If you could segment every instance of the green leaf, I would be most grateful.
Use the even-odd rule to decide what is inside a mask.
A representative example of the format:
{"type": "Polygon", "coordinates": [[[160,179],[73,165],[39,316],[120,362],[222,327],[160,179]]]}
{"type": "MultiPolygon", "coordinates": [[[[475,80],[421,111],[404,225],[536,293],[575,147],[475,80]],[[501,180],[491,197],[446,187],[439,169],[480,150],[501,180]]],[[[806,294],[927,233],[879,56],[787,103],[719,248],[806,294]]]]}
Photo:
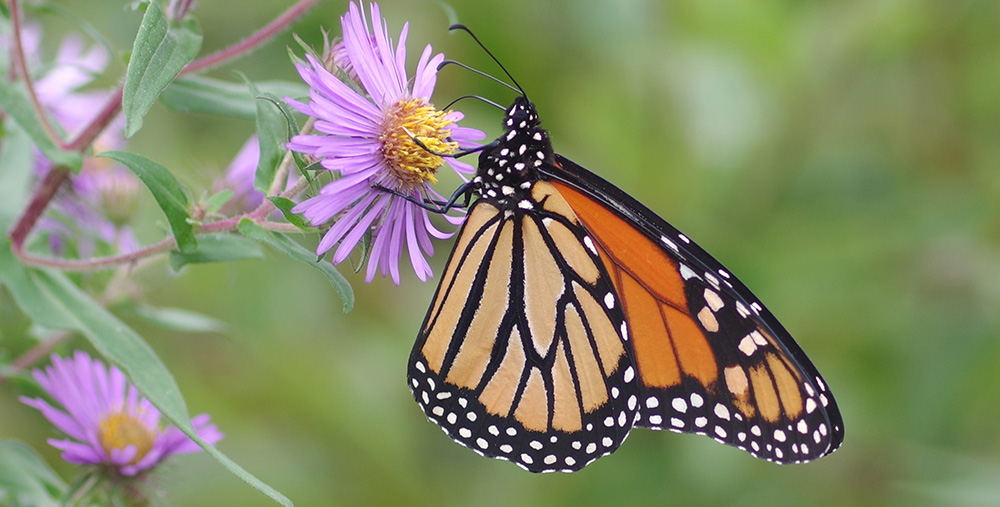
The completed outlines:
{"type": "MultiPolygon", "coordinates": [[[[67,167],[77,174],[82,166],[82,159],[79,153],[62,150],[48,134],[38,116],[21,82],[11,82],[6,79],[0,79],[0,109],[12,118],[17,125],[25,132],[32,142],[54,165],[67,167]]],[[[5,149],[8,143],[4,143],[5,149]]]]}
{"type": "Polygon", "coordinates": [[[12,440],[2,440],[0,445],[0,498],[6,505],[61,506],[59,500],[68,486],[62,480],[34,450],[20,442],[12,440]]]}
{"type": "Polygon", "coordinates": [[[204,210],[206,214],[216,213],[223,206],[232,199],[234,192],[229,189],[223,189],[204,200],[204,210]]]}
{"type": "Polygon", "coordinates": [[[197,249],[187,252],[170,252],[168,261],[171,268],[176,271],[188,264],[222,262],[263,257],[263,252],[258,244],[245,238],[230,234],[203,235],[199,240],[197,249]]]}
{"type": "Polygon", "coordinates": [[[197,246],[189,214],[189,201],[181,185],[165,167],[149,159],[136,154],[118,151],[107,151],[97,155],[115,160],[123,164],[136,174],[151,192],[167,218],[180,252],[193,252],[197,246]]]}
{"type": "Polygon", "coordinates": [[[265,229],[251,219],[243,218],[237,226],[240,233],[254,240],[265,244],[295,260],[311,266],[319,270],[325,275],[344,302],[344,311],[348,312],[352,309],[354,302],[354,297],[352,289],[349,283],[331,264],[320,259],[316,259],[315,255],[288,237],[265,229]]]}
{"type": "Polygon", "coordinates": [[[0,279],[8,288],[18,304],[35,324],[52,329],[73,329],[74,322],[36,285],[31,277],[30,272],[19,263],[11,250],[9,239],[5,236],[0,236],[0,279]]]}
{"type": "Polygon", "coordinates": [[[288,499],[246,471],[211,445],[198,437],[190,422],[190,415],[172,376],[150,347],[131,329],[84,293],[62,273],[36,269],[27,269],[18,262],[11,251],[7,237],[0,237],[0,279],[5,283],[21,309],[38,324],[52,328],[74,330],[83,334],[100,353],[124,371],[140,392],[156,406],[165,417],[230,471],[272,499],[284,505],[292,505],[288,499]]]}
{"type": "Polygon", "coordinates": [[[179,308],[171,308],[155,307],[147,305],[135,305],[131,310],[137,316],[150,323],[169,330],[190,333],[224,333],[227,327],[224,322],[196,312],[179,308]]]}
{"type": "Polygon", "coordinates": [[[297,205],[294,201],[280,196],[272,196],[267,198],[281,211],[288,222],[305,231],[311,231],[315,229],[307,219],[301,213],[293,213],[292,208],[297,205]]]}
{"type": "MultiPolygon", "coordinates": [[[[289,140],[297,134],[300,130],[291,108],[284,100],[280,100],[275,96],[269,93],[265,93],[260,97],[270,101],[277,106],[285,120],[286,132],[286,136],[282,145],[285,146],[289,140]]],[[[292,154],[298,168],[304,168],[309,165],[307,160],[303,154],[298,152],[293,151],[292,154]]],[[[302,171],[304,175],[306,171],[302,171]]],[[[311,177],[306,175],[307,178],[311,177]]]]}
{"type": "Polygon", "coordinates": [[[254,181],[254,188],[266,195],[269,191],[285,150],[284,146],[289,139],[276,98],[262,98],[259,91],[251,81],[245,80],[252,95],[257,98],[256,103],[256,126],[259,148],[259,156],[254,181]]]}
{"type": "Polygon", "coordinates": [[[34,155],[31,143],[26,133],[20,128],[12,124],[8,124],[0,148],[0,229],[7,232],[27,203],[30,192],[32,178],[34,174],[34,155]]]}
{"type": "MultiPolygon", "coordinates": [[[[160,101],[170,110],[182,112],[195,112],[233,117],[250,120],[256,118],[257,110],[257,102],[245,84],[228,82],[199,76],[184,76],[173,81],[160,96],[160,101]]],[[[284,81],[266,81],[254,83],[260,92],[280,97],[290,96],[295,97],[305,96],[309,91],[303,84],[284,81]]]]}
{"type": "Polygon", "coordinates": [[[180,72],[198,53],[202,40],[200,30],[193,19],[187,19],[177,23],[168,23],[163,13],[159,0],[153,0],[147,7],[137,34],[127,68],[123,90],[122,108],[126,121],[125,137],[129,138],[141,128],[144,116],[160,94],[180,72]]]}

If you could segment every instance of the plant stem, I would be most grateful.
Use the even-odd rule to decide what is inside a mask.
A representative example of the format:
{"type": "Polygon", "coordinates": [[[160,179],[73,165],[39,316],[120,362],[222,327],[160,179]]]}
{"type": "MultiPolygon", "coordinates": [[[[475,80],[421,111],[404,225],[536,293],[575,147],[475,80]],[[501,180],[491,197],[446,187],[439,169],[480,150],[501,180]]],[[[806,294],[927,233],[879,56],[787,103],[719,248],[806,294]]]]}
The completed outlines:
{"type": "Polygon", "coordinates": [[[18,254],[23,248],[24,241],[62,184],[69,178],[70,170],[64,167],[53,167],[47,173],[40,184],[9,235],[13,251],[18,254]]]}
{"type": "Polygon", "coordinates": [[[25,84],[31,102],[40,121],[48,136],[59,146],[63,146],[64,142],[53,127],[49,121],[48,115],[42,106],[36,92],[31,74],[28,68],[22,41],[20,4],[19,0],[10,0],[9,5],[12,24],[12,34],[15,64],[25,84]]]}
{"type": "Polygon", "coordinates": [[[185,74],[198,72],[207,68],[213,67],[247,53],[287,28],[296,20],[303,15],[320,0],[301,0],[294,5],[269,24],[247,38],[230,47],[189,64],[180,74],[185,74]]]}
{"type": "MultiPolygon", "coordinates": [[[[23,261],[32,264],[71,270],[88,270],[130,262],[129,254],[87,261],[74,261],[42,258],[23,252],[23,243],[61,186],[69,179],[70,171],[63,167],[53,167],[36,190],[29,204],[19,218],[9,235],[14,253],[23,261]]],[[[120,84],[116,91],[108,100],[103,108],[75,139],[67,143],[56,136],[37,98],[26,64],[21,44],[18,0],[9,0],[12,16],[16,59],[39,117],[54,140],[65,149],[82,152],[88,147],[120,111],[123,88],[120,84]]],[[[301,0],[272,22],[243,41],[229,48],[191,63],[180,74],[193,73],[222,64],[253,49],[286,28],[299,17],[316,4],[320,0],[301,0]]],[[[264,201],[270,208],[260,216],[262,220],[273,208],[269,201],[264,201]]],[[[173,246],[172,242],[161,249],[166,250],[173,246]]],[[[152,247],[161,247],[162,241],[152,247]]]]}

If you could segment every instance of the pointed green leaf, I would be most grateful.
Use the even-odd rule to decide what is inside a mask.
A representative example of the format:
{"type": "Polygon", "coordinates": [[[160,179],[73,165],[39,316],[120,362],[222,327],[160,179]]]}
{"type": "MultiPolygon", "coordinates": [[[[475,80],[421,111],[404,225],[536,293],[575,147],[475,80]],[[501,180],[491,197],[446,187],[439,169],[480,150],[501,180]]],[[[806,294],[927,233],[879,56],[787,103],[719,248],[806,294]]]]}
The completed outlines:
{"type": "MultiPolygon", "coordinates": [[[[198,76],[184,76],[173,81],[160,96],[160,101],[169,109],[181,112],[195,112],[227,116],[245,119],[252,119],[256,117],[257,105],[254,97],[243,83],[235,83],[198,76]]],[[[275,80],[254,83],[259,91],[279,97],[300,97],[308,94],[308,90],[303,84],[275,80]]]]}
{"type": "Polygon", "coordinates": [[[316,268],[325,275],[344,302],[344,311],[348,312],[352,309],[354,302],[354,296],[351,286],[343,276],[328,262],[316,258],[314,254],[286,236],[265,229],[250,219],[244,218],[239,222],[238,227],[239,232],[254,240],[265,244],[293,259],[316,268]]]}
{"type": "Polygon", "coordinates": [[[20,128],[27,134],[31,141],[54,165],[66,167],[78,173],[82,166],[82,159],[79,153],[62,150],[48,134],[37,115],[33,106],[21,82],[11,82],[6,79],[0,79],[0,110],[9,115],[20,128]]]}
{"type": "Polygon", "coordinates": [[[147,305],[137,305],[131,309],[135,314],[144,320],[165,329],[188,333],[220,333],[225,332],[227,326],[224,322],[202,314],[188,310],[179,308],[154,307],[147,305]]]}
{"type": "Polygon", "coordinates": [[[266,195],[269,191],[280,163],[285,151],[284,147],[289,138],[286,134],[286,130],[280,109],[272,98],[262,98],[261,94],[251,81],[245,80],[252,95],[257,98],[256,103],[256,126],[259,148],[259,156],[254,181],[254,188],[266,195]]]}
{"type": "MultiPolygon", "coordinates": [[[[285,101],[269,93],[263,93],[258,99],[268,100],[273,103],[281,113],[284,118],[284,124],[286,129],[283,146],[293,137],[298,134],[299,130],[298,124],[291,108],[285,101]]],[[[304,168],[309,165],[305,156],[301,153],[292,151],[292,154],[298,168],[304,168]]]]}
{"type": "Polygon", "coordinates": [[[283,214],[286,220],[300,229],[307,231],[312,231],[315,229],[307,219],[302,214],[292,212],[292,208],[297,205],[294,201],[280,196],[272,196],[267,199],[272,202],[283,214]]]}
{"type": "Polygon", "coordinates": [[[151,192],[166,216],[180,251],[185,252],[194,251],[197,245],[189,215],[189,201],[180,184],[165,167],[149,159],[133,153],[114,151],[106,151],[96,156],[114,159],[126,166],[135,173],[151,192]]]}
{"type": "Polygon", "coordinates": [[[204,210],[206,214],[211,214],[215,213],[234,197],[234,192],[230,189],[223,189],[208,197],[204,202],[204,210]]]}
{"type": "Polygon", "coordinates": [[[243,237],[231,234],[201,235],[196,249],[188,252],[171,252],[169,256],[169,264],[172,269],[177,271],[187,264],[219,262],[223,262],[253,258],[260,258],[264,256],[263,252],[258,244],[243,237]]]}
{"type": "Polygon", "coordinates": [[[153,0],[147,7],[137,34],[127,68],[123,90],[122,108],[126,121],[125,137],[131,137],[141,127],[144,116],[160,94],[180,72],[198,53],[202,40],[200,30],[193,18],[170,24],[164,16],[159,0],[153,0]]]}
{"type": "Polygon", "coordinates": [[[7,505],[60,506],[59,499],[68,486],[62,480],[34,450],[20,442],[12,440],[0,441],[0,499],[7,505]]]}

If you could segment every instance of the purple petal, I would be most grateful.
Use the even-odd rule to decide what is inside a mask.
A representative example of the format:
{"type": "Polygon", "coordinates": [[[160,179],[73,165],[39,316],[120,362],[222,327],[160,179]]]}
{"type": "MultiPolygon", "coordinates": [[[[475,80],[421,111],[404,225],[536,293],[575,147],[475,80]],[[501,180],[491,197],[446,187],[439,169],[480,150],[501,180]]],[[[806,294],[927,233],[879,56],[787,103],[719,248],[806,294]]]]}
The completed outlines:
{"type": "Polygon", "coordinates": [[[76,464],[94,464],[103,463],[107,460],[101,449],[67,440],[48,439],[47,443],[63,452],[61,456],[65,461],[76,464]]]}
{"type": "Polygon", "coordinates": [[[375,199],[374,194],[366,194],[354,207],[349,210],[338,220],[334,224],[321,240],[316,252],[325,252],[341,241],[344,235],[348,233],[349,229],[354,226],[375,199]]]}
{"type": "Polygon", "coordinates": [[[59,410],[53,407],[43,400],[39,399],[31,399],[22,397],[18,399],[27,405],[39,410],[45,418],[49,420],[54,426],[68,436],[80,440],[86,440],[86,432],[80,425],[78,420],[59,410]]]}
{"type": "Polygon", "coordinates": [[[438,66],[444,59],[444,54],[440,53],[431,58],[432,50],[431,46],[427,45],[424,50],[418,63],[414,77],[414,81],[412,95],[415,97],[421,97],[429,100],[435,87],[438,66]]]}
{"type": "Polygon", "coordinates": [[[406,239],[406,245],[412,266],[417,276],[423,283],[431,273],[429,265],[421,253],[418,243],[415,229],[419,223],[414,220],[413,211],[416,206],[411,205],[403,206],[404,214],[403,227],[405,227],[406,239]]]}
{"type": "MultiPolygon", "coordinates": [[[[371,197],[374,203],[361,219],[357,220],[355,224],[341,242],[333,257],[333,263],[339,263],[346,259],[364,234],[367,232],[372,223],[382,215],[383,210],[388,204],[384,203],[388,200],[379,195],[373,193],[371,197]]],[[[359,205],[356,209],[363,209],[367,204],[367,197],[363,206],[359,205]]],[[[350,220],[353,224],[356,220],[350,220]]],[[[346,215],[344,220],[347,221],[346,215]]]]}

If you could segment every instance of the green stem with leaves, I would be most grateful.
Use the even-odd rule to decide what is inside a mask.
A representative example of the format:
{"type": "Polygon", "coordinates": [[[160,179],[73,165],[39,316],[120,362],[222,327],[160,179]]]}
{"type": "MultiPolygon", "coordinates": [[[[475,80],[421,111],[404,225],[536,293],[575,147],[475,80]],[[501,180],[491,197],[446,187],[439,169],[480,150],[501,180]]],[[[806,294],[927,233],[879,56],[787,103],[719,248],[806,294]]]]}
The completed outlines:
{"type": "MultiPolygon", "coordinates": [[[[11,13],[14,20],[14,57],[19,67],[37,114],[54,140],[65,149],[83,153],[120,111],[123,89],[121,84],[102,109],[75,139],[66,144],[58,137],[47,120],[48,116],[38,99],[31,79],[27,72],[26,60],[21,41],[18,0],[10,0],[11,13]]],[[[65,167],[57,166],[51,168],[32,196],[28,204],[9,234],[13,251],[23,262],[52,267],[60,267],[23,252],[24,242],[60,188],[70,177],[71,171],[65,167]]],[[[320,0],[301,0],[272,22],[243,41],[229,48],[193,62],[185,67],[181,74],[193,73],[216,66],[236,58],[253,50],[287,27],[316,4],[320,0]]],[[[69,261],[63,269],[73,269],[74,261],[69,261]]],[[[131,262],[130,258],[116,263],[131,262]]],[[[155,253],[160,250],[155,250],[147,253],[155,253]]]]}

